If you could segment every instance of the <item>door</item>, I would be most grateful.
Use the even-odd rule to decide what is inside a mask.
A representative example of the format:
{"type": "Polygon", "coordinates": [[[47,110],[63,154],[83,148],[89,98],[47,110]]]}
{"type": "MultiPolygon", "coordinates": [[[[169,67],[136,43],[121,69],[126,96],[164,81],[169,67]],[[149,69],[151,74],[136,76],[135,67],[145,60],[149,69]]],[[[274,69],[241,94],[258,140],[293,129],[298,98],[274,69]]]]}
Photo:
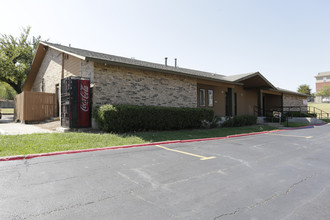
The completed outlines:
{"type": "Polygon", "coordinates": [[[228,90],[225,94],[226,98],[225,97],[226,101],[226,116],[232,116],[232,105],[233,107],[232,102],[232,88],[228,88],[228,90]]]}

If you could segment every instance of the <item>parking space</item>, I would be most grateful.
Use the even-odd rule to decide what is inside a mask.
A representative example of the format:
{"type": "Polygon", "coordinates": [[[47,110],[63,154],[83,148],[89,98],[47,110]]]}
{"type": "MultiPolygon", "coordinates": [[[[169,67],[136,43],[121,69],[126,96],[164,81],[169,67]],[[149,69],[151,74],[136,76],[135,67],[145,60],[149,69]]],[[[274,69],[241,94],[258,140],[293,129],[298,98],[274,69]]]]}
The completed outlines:
{"type": "Polygon", "coordinates": [[[330,201],[330,145],[330,125],[316,127],[219,140],[172,144],[74,154],[40,158],[18,161],[0,162],[0,219],[24,218],[29,219],[125,219],[131,218],[138,219],[326,219],[330,214],[327,205],[330,201]]]}

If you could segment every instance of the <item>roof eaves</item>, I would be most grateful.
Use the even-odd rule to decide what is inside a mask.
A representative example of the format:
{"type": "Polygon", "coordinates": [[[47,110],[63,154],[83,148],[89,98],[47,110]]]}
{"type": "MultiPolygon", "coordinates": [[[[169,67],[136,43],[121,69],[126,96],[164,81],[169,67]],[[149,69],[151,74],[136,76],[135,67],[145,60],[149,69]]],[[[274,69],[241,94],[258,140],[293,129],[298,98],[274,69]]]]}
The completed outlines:
{"type": "Polygon", "coordinates": [[[151,67],[133,64],[126,63],[113,61],[106,60],[90,57],[86,57],[86,61],[92,61],[97,63],[114,65],[126,67],[133,67],[138,69],[149,70],[166,73],[177,75],[185,76],[193,78],[203,79],[212,81],[226,83],[236,85],[243,85],[243,83],[236,82],[232,82],[227,80],[223,80],[221,79],[204,76],[195,75],[187,73],[177,71],[168,69],[163,69],[155,67],[151,67]]]}
{"type": "Polygon", "coordinates": [[[257,75],[258,72],[255,72],[247,74],[243,77],[239,78],[234,81],[236,82],[243,81],[244,80],[252,77],[256,75],[257,75]]]}
{"type": "Polygon", "coordinates": [[[301,96],[308,97],[312,97],[312,95],[309,95],[301,93],[288,90],[280,88],[276,88],[276,90],[281,92],[284,93],[296,95],[301,96]]]}
{"type": "Polygon", "coordinates": [[[46,43],[48,42],[40,42],[40,44],[42,44],[51,48],[59,51],[73,56],[83,60],[86,60],[86,57],[84,56],[79,55],[75,53],[67,51],[68,50],[64,50],[52,45],[48,44],[46,43]]]}
{"type": "Polygon", "coordinates": [[[239,82],[247,79],[258,75],[259,76],[272,88],[276,90],[277,88],[271,83],[259,72],[255,72],[250,74],[249,74],[243,77],[236,80],[235,81],[235,82],[239,82]]]}

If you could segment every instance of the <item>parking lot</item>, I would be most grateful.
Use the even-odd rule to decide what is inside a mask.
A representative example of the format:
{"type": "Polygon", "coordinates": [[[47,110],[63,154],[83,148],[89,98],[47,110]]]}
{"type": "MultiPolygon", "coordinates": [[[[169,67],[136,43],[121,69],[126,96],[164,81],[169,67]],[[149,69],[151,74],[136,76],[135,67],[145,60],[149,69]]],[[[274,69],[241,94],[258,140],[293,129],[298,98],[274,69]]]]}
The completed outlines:
{"type": "Polygon", "coordinates": [[[150,146],[135,148],[111,150],[37,158],[27,160],[0,162],[0,219],[329,219],[330,213],[329,205],[330,201],[330,125],[314,127],[218,140],[150,146]]]}

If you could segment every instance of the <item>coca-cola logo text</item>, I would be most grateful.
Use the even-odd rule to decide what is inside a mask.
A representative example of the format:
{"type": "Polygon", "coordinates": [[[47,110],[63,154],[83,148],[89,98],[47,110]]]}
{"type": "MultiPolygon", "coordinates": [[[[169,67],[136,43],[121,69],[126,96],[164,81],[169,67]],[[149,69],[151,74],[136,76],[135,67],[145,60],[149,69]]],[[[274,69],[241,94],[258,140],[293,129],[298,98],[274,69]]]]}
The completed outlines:
{"type": "Polygon", "coordinates": [[[89,111],[89,89],[87,85],[83,85],[81,82],[80,87],[80,92],[81,100],[80,109],[85,112],[89,111]]]}

